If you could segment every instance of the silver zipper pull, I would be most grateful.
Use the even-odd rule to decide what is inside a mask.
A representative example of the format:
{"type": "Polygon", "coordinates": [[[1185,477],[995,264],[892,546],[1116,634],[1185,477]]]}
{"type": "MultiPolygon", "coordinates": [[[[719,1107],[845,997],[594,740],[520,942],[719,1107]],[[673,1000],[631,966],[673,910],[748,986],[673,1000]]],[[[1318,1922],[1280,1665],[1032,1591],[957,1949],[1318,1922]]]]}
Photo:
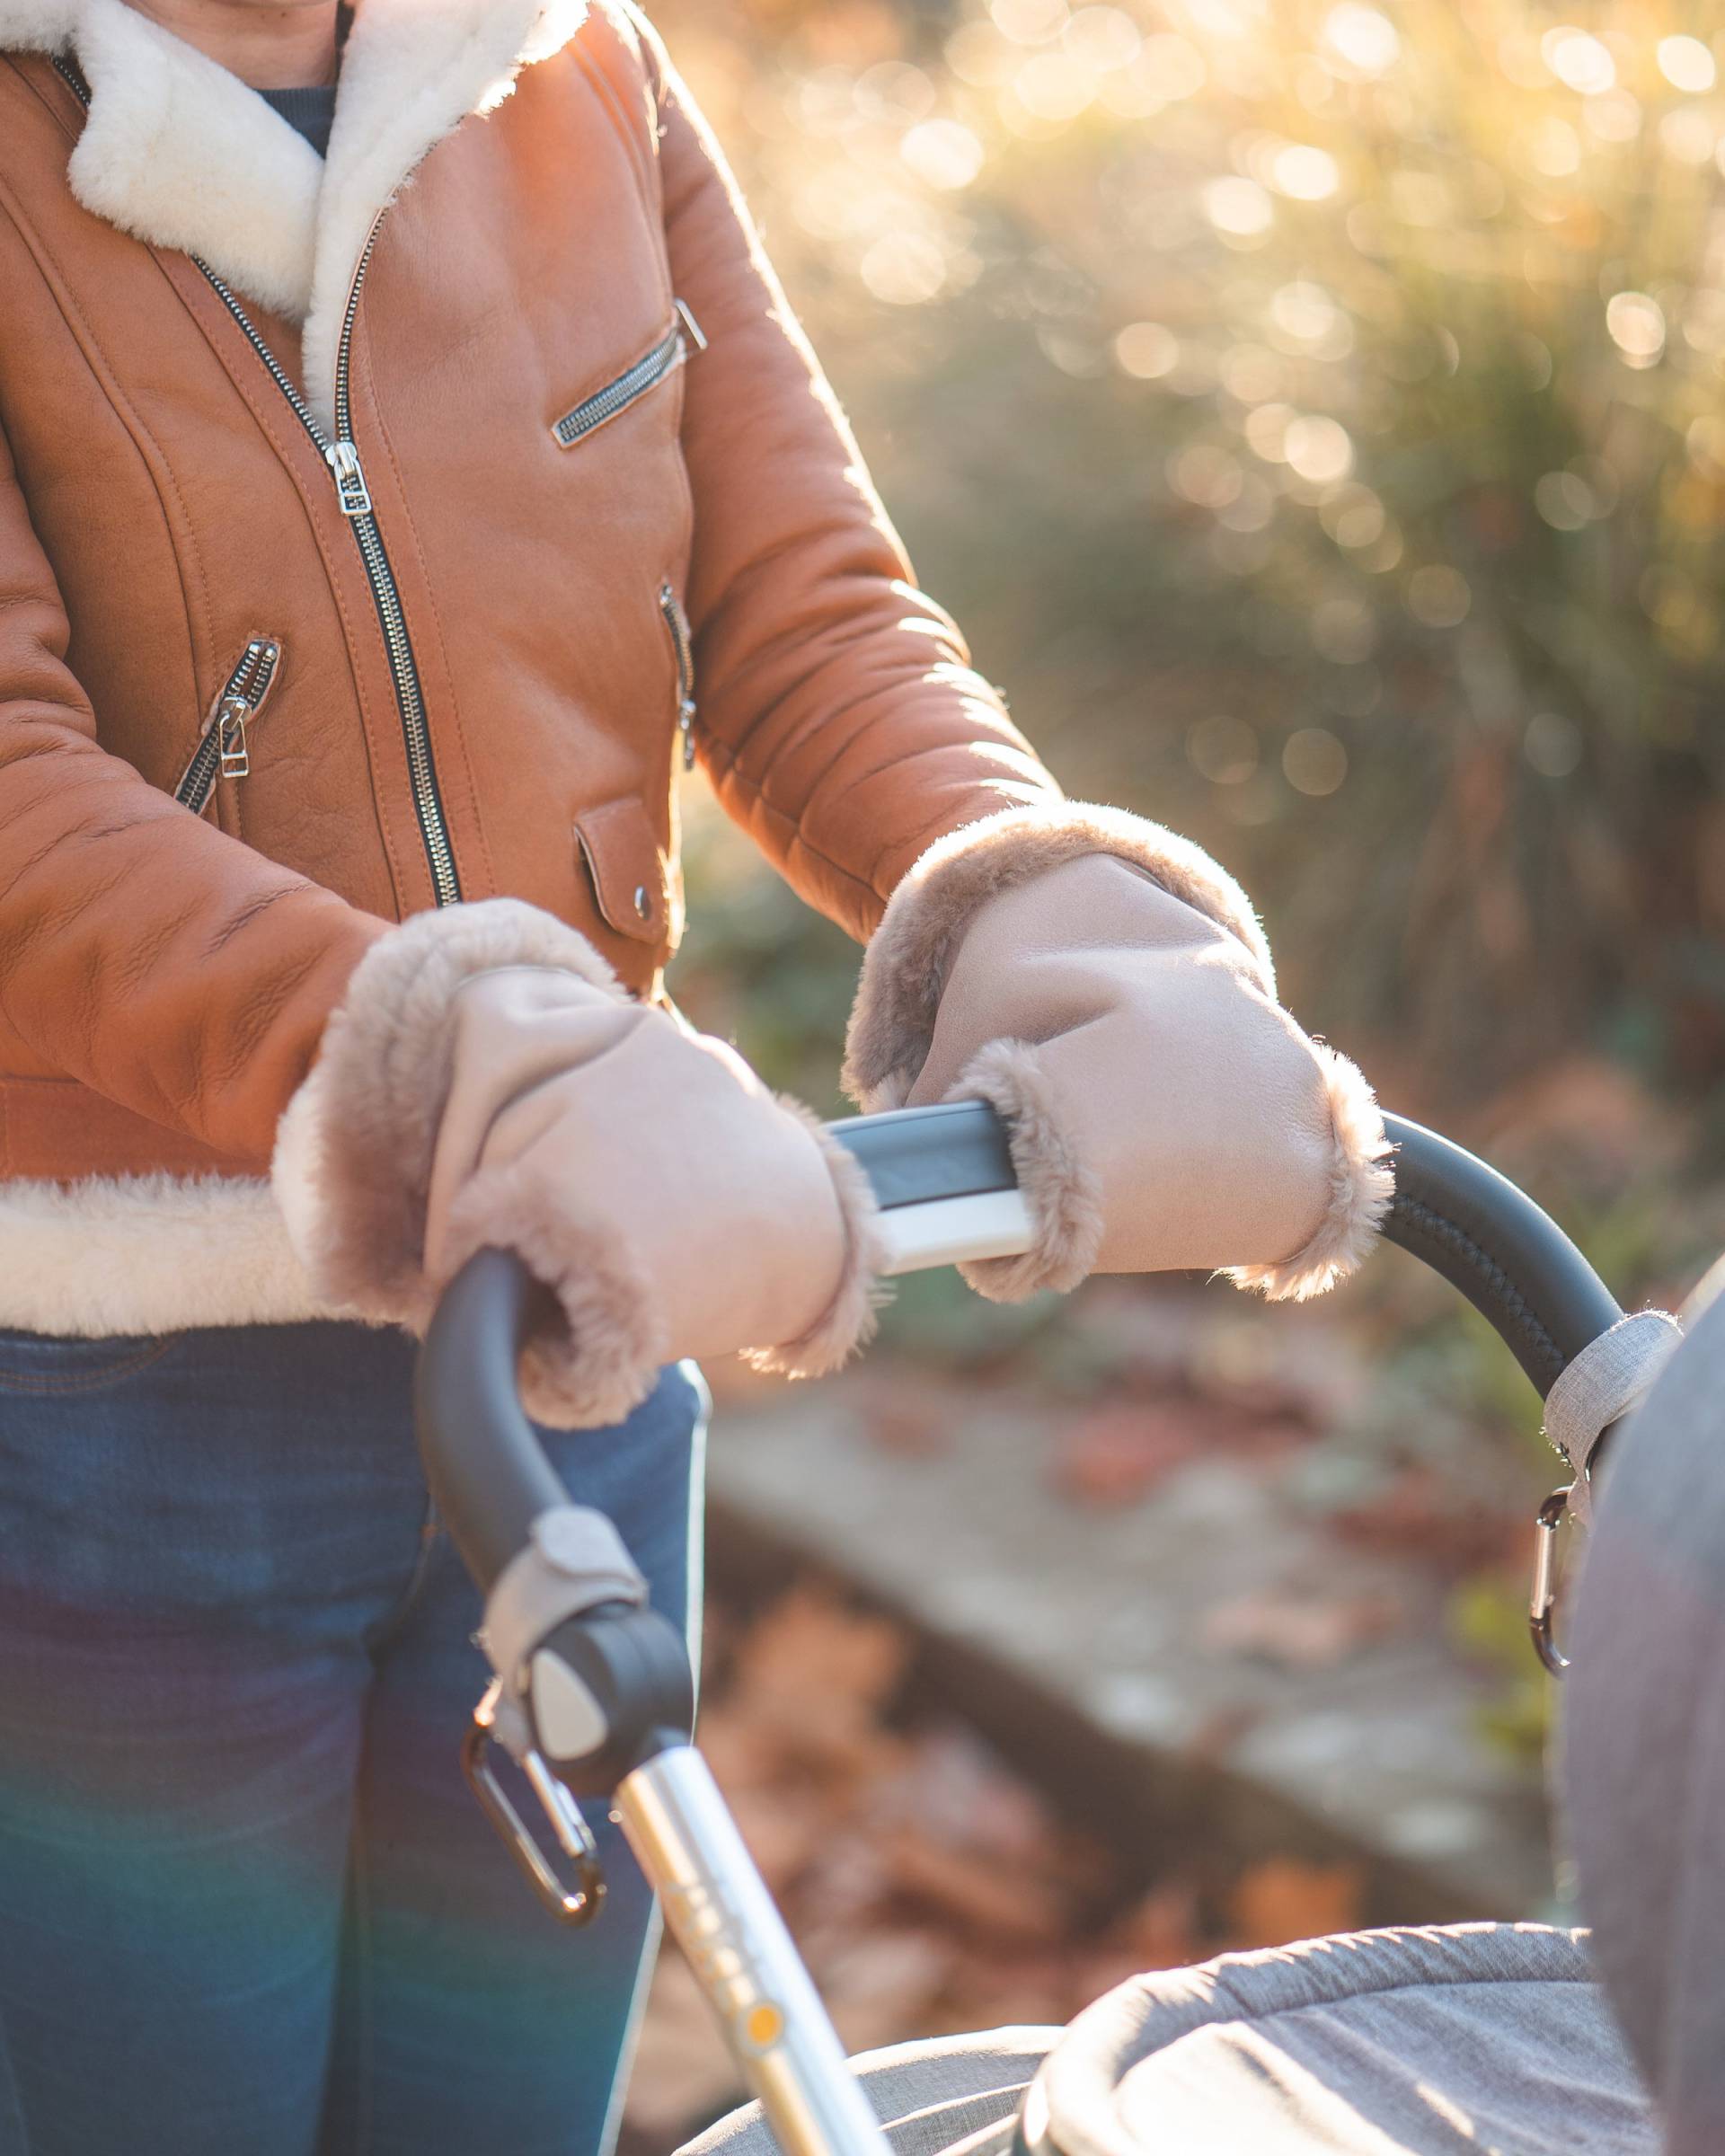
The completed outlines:
{"type": "Polygon", "coordinates": [[[686,773],[694,770],[696,757],[694,727],[696,714],[696,707],[693,701],[686,697],[679,702],[678,725],[683,738],[683,767],[686,773]]]}
{"type": "Polygon", "coordinates": [[[344,515],[351,518],[371,515],[373,507],[358,448],[352,441],[341,440],[332,444],[323,453],[334,474],[340,505],[344,515]]]}
{"type": "Polygon", "coordinates": [[[677,297],[674,302],[674,310],[697,350],[703,351],[708,349],[708,341],[686,301],[677,297]]]}
{"type": "Polygon", "coordinates": [[[223,698],[217,708],[215,722],[217,730],[220,775],[226,779],[243,779],[249,775],[249,747],[246,725],[253,709],[243,696],[230,695],[223,698]]]}

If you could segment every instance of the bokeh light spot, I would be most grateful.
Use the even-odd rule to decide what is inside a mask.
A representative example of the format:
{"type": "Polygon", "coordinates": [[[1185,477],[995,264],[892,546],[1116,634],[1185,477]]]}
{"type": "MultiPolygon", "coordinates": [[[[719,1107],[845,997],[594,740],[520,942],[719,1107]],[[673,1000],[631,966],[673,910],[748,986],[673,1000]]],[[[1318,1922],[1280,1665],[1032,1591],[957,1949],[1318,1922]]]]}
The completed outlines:
{"type": "Polygon", "coordinates": [[[1592,492],[1584,481],[1571,472],[1562,471],[1545,473],[1535,485],[1535,508],[1545,523],[1561,533],[1581,530],[1592,518],[1596,510],[1592,492]]]}
{"type": "Polygon", "coordinates": [[[1249,413],[1244,422],[1246,438],[1253,452],[1266,462],[1278,464],[1286,462],[1286,442],[1288,430],[1296,415],[1287,403],[1278,402],[1263,404],[1249,413]]]}
{"type": "Polygon", "coordinates": [[[1567,777],[1579,766],[1584,743],[1579,730],[1570,720],[1558,712],[1544,711],[1532,716],[1526,729],[1523,746],[1526,762],[1542,775],[1553,778],[1567,777]]]}
{"type": "Polygon", "coordinates": [[[1612,88],[1616,81],[1616,67],[1609,49],[1597,36],[1571,26],[1558,26],[1545,32],[1540,42],[1541,55],[1552,75],[1570,89],[1584,95],[1597,94],[1612,88]]]}
{"type": "Polygon", "coordinates": [[[1222,447],[1202,443],[1187,446],[1170,460],[1168,476],[1174,491],[1195,505],[1216,509],[1224,508],[1238,498],[1243,487],[1243,474],[1237,460],[1222,447]]]}
{"type": "Polygon", "coordinates": [[[1414,571],[1408,583],[1407,605],[1416,620],[1431,628],[1455,628],[1468,615],[1472,602],[1471,588],[1460,572],[1446,565],[1427,565],[1414,571]]]}
{"type": "Polygon", "coordinates": [[[880,238],[865,251],[860,264],[860,274],[866,287],[879,299],[897,305],[912,305],[928,303],[938,296],[946,283],[946,261],[939,244],[924,235],[914,233],[897,233],[880,238]]]}
{"type": "Polygon", "coordinates": [[[1138,56],[1144,40],[1137,25],[1124,11],[1110,5],[1092,5],[1080,8],[1066,23],[1062,40],[1065,49],[1079,64],[1099,74],[1125,67],[1138,56]]]}
{"type": "Polygon", "coordinates": [[[1712,163],[1720,141],[1717,126],[1705,110],[1690,105],[1666,114],[1659,125],[1659,142],[1668,155],[1679,163],[1700,169],[1712,163]]]}
{"type": "Polygon", "coordinates": [[[931,111],[938,97],[933,84],[922,69],[903,62],[886,62],[866,70],[856,82],[854,95],[856,107],[866,118],[900,124],[922,119],[931,111]]]}
{"type": "Polygon", "coordinates": [[[1097,93],[1097,80],[1092,71],[1065,51],[1052,50],[1038,54],[1024,62],[1013,77],[1013,87],[1022,106],[1039,119],[1059,124],[1072,119],[1092,103],[1097,93]]]}
{"type": "Polygon", "coordinates": [[[1370,78],[1381,75],[1393,65],[1400,53],[1400,37],[1391,21],[1374,8],[1349,1],[1331,10],[1322,25],[1322,44],[1325,57],[1356,77],[1370,78]]]}
{"type": "Polygon", "coordinates": [[[1640,134],[1642,120],[1641,109],[1636,99],[1628,91],[1619,88],[1586,99],[1583,108],[1584,121],[1589,133],[1598,141],[1614,146],[1632,142],[1640,134]]]}
{"type": "Polygon", "coordinates": [[[900,154],[908,168],[926,184],[943,190],[961,190],[976,180],[984,163],[983,144],[970,128],[953,119],[926,119],[910,128],[900,142],[900,154]]]}
{"type": "Polygon", "coordinates": [[[1216,714],[1200,720],[1190,729],[1187,740],[1188,758],[1201,776],[1218,785],[1239,785],[1249,780],[1257,770],[1261,757],[1257,734],[1247,722],[1231,714],[1216,714]]]}
{"type": "Polygon", "coordinates": [[[1008,47],[990,22],[974,20],[959,27],[947,40],[944,50],[947,64],[960,81],[979,88],[996,89],[1007,83],[1019,62],[1018,53],[1008,47]]]}
{"type": "Polygon", "coordinates": [[[1066,0],[989,0],[988,13],[1002,35],[1018,45],[1035,45],[1048,42],[1060,35],[1069,19],[1066,0]]]}
{"type": "Polygon", "coordinates": [[[1358,485],[1339,489],[1320,507],[1321,522],[1338,545],[1356,552],[1371,546],[1383,535],[1387,517],[1383,502],[1370,489],[1358,485]]]}
{"type": "Polygon", "coordinates": [[[1333,793],[1345,782],[1349,761],[1344,745],[1334,734],[1324,729],[1310,728],[1297,730],[1285,743],[1282,756],[1283,772],[1290,785],[1302,794],[1321,798],[1333,793]]]}
{"type": "Polygon", "coordinates": [[[1689,35],[1672,35],[1660,40],[1657,49],[1658,65],[1666,80],[1681,92],[1692,94],[1703,94],[1713,88],[1718,74],[1712,51],[1698,39],[1689,35]]]}
{"type": "Polygon", "coordinates": [[[1291,199],[1308,201],[1323,200],[1336,192],[1341,181],[1337,161],[1322,149],[1312,146],[1290,143],[1278,149],[1270,162],[1270,177],[1276,190],[1291,199]]]}
{"type": "Polygon", "coordinates": [[[1553,115],[1542,119],[1527,137],[1527,158],[1533,169],[1547,178],[1566,178],[1577,172],[1581,162],[1581,142],[1575,129],[1565,120],[1553,115]]]}
{"type": "Polygon", "coordinates": [[[1165,326],[1151,322],[1139,322],[1125,325],[1114,339],[1115,358],[1122,371],[1138,379],[1155,380],[1172,373],[1181,359],[1180,342],[1165,326]]]}
{"type": "Polygon", "coordinates": [[[1658,302],[1647,293],[1623,290],[1611,297],[1606,305],[1606,324],[1609,335],[1626,362],[1632,367],[1646,367],[1654,365],[1662,354],[1666,340],[1665,315],[1658,302]]]}
{"type": "Polygon", "coordinates": [[[1322,657],[1339,665],[1350,666],[1362,663],[1370,657],[1376,645],[1376,623],[1371,608],[1357,596],[1340,596],[1322,602],[1314,612],[1310,627],[1313,648],[1322,657]]]}
{"type": "Polygon", "coordinates": [[[1269,232],[1274,215],[1271,199],[1267,190],[1255,181],[1241,177],[1226,177],[1213,181],[1204,189],[1204,209],[1213,225],[1223,234],[1242,240],[1259,237],[1269,232]]]}
{"type": "Polygon", "coordinates": [[[1243,406],[1255,406],[1273,400],[1282,389],[1283,363],[1262,345],[1244,342],[1230,347],[1221,357],[1218,369],[1220,383],[1228,394],[1243,406]]]}
{"type": "Polygon", "coordinates": [[[1354,458],[1353,444],[1347,431],[1337,420],[1322,415],[1301,415],[1288,422],[1282,446],[1285,461],[1299,477],[1314,484],[1326,484],[1345,478],[1352,468],[1354,458]]]}

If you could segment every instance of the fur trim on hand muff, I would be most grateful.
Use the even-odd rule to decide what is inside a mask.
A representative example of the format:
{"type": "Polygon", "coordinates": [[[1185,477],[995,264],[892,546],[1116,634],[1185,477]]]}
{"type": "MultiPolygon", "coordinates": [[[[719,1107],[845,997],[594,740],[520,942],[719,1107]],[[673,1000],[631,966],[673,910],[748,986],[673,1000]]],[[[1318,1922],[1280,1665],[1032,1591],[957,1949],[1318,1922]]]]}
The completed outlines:
{"type": "Polygon", "coordinates": [[[281,1118],[272,1164],[272,1184],[295,1248],[318,1295],[375,1323],[395,1321],[422,1330],[436,1294],[424,1272],[425,1223],[434,1151],[449,1086],[451,1020],[456,989],[474,975],[517,965],[564,970],[620,1002],[627,999],[606,962],[588,939],[540,909],[513,899],[492,899],[416,915],[372,947],[354,972],[342,1003],[327,1022],[318,1058],[281,1118]]]}
{"type": "Polygon", "coordinates": [[[1124,810],[1072,802],[1004,812],[955,830],[927,850],[898,887],[867,949],[847,1034],[842,1083],[866,1113],[901,1106],[927,1056],[948,968],[971,918],[989,900],[1074,859],[1111,854],[1145,871],[1165,890],[1236,935],[1255,962],[1266,995],[1276,994],[1270,950],[1249,899],[1233,878],[1192,842],[1124,810]]]}

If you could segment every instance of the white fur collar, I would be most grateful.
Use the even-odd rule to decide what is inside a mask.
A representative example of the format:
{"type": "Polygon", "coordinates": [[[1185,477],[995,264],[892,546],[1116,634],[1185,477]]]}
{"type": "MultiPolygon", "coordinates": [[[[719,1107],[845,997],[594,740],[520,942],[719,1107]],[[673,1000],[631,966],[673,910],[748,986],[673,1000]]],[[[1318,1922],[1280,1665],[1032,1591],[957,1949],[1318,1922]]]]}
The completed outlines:
{"type": "Polygon", "coordinates": [[[327,161],[238,78],[120,0],[0,0],[0,49],[73,50],[93,92],[90,113],[67,169],[72,191],[88,209],[151,243],[198,254],[241,293],[303,324],[303,372],[309,402],[327,427],[332,425],[335,358],[350,279],[375,218],[429,148],[468,114],[490,112],[509,94],[518,70],[562,49],[584,20],[586,0],[361,0],[348,42],[327,161]]]}

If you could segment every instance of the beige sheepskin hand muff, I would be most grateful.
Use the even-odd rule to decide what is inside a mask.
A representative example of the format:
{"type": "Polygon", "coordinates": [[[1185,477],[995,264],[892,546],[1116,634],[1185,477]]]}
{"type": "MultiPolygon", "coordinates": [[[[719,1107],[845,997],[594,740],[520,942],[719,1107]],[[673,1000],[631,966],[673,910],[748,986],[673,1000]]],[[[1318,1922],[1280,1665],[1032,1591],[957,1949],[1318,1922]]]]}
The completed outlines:
{"type": "Polygon", "coordinates": [[[1093,1271],[1217,1270],[1273,1298],[1306,1299],[1348,1276],[1372,1247],[1393,1192],[1388,1144],[1372,1092],[1355,1065],[1305,1034],[1277,1002],[1270,954],[1252,906],[1234,880],[1190,843],[1121,810],[1075,805],[1005,812],[951,834],[925,854],[895,893],[865,959],[846,1045],[846,1090],[867,1110],[962,1098],[986,1099],[1002,1115],[1037,1232],[1031,1251],[967,1267],[972,1286],[996,1300],[1070,1287],[1093,1271]]]}
{"type": "Polygon", "coordinates": [[[296,1250],[321,1296],[365,1318],[423,1330],[441,1289],[471,1255],[486,1246],[515,1250],[551,1292],[552,1314],[522,1358],[524,1401],[539,1420],[600,1427],[618,1421],[649,1394],[663,1365],[680,1356],[746,1353],[761,1366],[801,1376],[836,1368],[871,1333],[880,1257],[872,1196],[862,1170],[800,1105],[774,1096],[734,1053],[628,996],[588,940],[532,906],[497,899],[419,915],[376,944],[362,961],[280,1126],[272,1180],[296,1250]]]}

